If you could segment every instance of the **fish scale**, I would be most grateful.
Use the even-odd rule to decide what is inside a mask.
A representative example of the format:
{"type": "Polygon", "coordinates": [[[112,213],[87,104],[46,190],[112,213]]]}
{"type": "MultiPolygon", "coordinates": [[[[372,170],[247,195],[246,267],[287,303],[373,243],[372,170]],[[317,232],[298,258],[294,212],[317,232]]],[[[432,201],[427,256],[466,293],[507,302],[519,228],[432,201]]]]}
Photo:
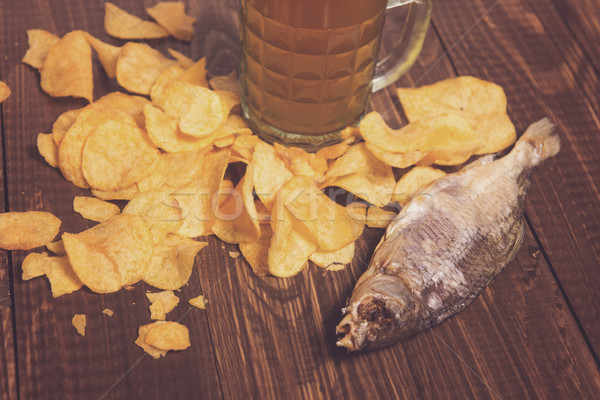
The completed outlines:
{"type": "Polygon", "coordinates": [[[534,169],[544,160],[557,154],[560,146],[553,124],[547,119],[542,119],[528,128],[509,154],[501,158],[486,156],[466,166],[462,170],[439,179],[421,190],[409,201],[389,227],[377,247],[367,270],[358,280],[348,304],[342,311],[345,315],[336,329],[339,339],[337,344],[351,351],[376,349],[391,344],[420,332],[449,318],[467,307],[500,271],[514,258],[523,240],[525,228],[523,215],[526,195],[534,169]]]}

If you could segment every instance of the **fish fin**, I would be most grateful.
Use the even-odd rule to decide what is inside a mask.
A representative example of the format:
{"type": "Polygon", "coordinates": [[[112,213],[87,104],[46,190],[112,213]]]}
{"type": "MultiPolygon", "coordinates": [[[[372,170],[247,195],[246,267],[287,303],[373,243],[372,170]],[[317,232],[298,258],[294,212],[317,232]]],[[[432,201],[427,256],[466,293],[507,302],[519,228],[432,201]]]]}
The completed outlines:
{"type": "Polygon", "coordinates": [[[560,140],[558,134],[555,130],[555,126],[550,119],[544,118],[532,124],[531,124],[522,136],[517,143],[517,145],[529,144],[533,146],[538,156],[540,162],[548,158],[555,156],[560,150],[560,140]]]}

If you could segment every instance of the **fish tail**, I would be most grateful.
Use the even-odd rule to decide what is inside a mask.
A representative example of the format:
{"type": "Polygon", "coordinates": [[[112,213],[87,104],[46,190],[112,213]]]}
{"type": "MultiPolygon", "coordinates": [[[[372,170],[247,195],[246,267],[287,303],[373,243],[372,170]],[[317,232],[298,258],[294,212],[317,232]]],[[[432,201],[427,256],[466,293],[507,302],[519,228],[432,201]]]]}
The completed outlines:
{"type": "Polygon", "coordinates": [[[515,148],[529,148],[530,151],[533,146],[533,151],[536,156],[531,159],[534,165],[536,165],[547,159],[556,155],[560,149],[560,140],[558,134],[555,130],[555,126],[549,118],[544,118],[530,125],[526,131],[518,141],[515,148]]]}

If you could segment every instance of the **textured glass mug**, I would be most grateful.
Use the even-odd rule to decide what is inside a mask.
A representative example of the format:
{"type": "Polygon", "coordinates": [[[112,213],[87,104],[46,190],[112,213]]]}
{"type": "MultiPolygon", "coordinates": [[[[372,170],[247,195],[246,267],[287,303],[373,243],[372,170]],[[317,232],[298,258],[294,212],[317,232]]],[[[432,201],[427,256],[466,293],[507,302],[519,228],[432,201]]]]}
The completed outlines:
{"type": "Polygon", "coordinates": [[[254,131],[267,142],[278,142],[314,150],[339,141],[341,129],[358,124],[363,115],[372,92],[381,89],[395,81],[409,69],[420,53],[431,16],[432,0],[240,0],[241,67],[242,107],[244,116],[254,131]],[[410,7],[402,33],[395,48],[387,58],[377,62],[377,54],[380,44],[386,9],[406,4],[410,7]]]}

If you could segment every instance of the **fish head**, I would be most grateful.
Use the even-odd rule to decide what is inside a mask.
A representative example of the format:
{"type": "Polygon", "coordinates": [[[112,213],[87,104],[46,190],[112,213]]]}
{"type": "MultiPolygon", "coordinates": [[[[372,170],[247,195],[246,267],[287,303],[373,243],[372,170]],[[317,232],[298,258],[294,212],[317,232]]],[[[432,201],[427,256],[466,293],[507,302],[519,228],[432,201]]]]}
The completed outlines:
{"type": "Polygon", "coordinates": [[[336,328],[338,340],[336,345],[344,347],[350,351],[371,350],[389,345],[412,335],[417,332],[417,305],[411,292],[402,280],[397,277],[388,275],[373,275],[359,282],[351,298],[348,306],[344,310],[345,316],[336,328]]]}

